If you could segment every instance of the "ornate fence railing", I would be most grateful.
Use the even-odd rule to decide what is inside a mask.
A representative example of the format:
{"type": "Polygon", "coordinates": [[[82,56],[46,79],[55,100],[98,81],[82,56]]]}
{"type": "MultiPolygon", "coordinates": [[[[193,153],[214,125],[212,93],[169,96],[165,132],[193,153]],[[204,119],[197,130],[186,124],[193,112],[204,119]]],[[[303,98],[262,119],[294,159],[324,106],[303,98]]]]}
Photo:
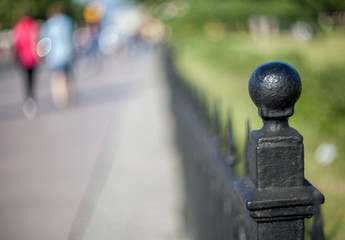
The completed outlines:
{"type": "Polygon", "coordinates": [[[258,112],[263,121],[263,127],[250,133],[248,124],[248,133],[244,161],[246,175],[239,179],[234,169],[239,160],[236,149],[232,128],[231,116],[225,124],[220,115],[217,105],[210,107],[203,94],[180,76],[174,66],[172,56],[168,54],[166,58],[166,73],[170,83],[172,104],[176,125],[176,142],[181,155],[185,182],[186,198],[185,214],[187,229],[192,238],[198,240],[259,239],[305,239],[305,232],[304,219],[309,218],[316,214],[312,231],[312,239],[323,239],[323,234],[319,206],[324,200],[324,196],[304,178],[304,155],[303,138],[297,131],[288,125],[288,118],[293,115],[295,104],[301,94],[301,84],[299,75],[295,69],[287,64],[279,62],[268,63],[260,66],[252,74],[249,81],[249,92],[253,101],[258,108],[258,112]]]}

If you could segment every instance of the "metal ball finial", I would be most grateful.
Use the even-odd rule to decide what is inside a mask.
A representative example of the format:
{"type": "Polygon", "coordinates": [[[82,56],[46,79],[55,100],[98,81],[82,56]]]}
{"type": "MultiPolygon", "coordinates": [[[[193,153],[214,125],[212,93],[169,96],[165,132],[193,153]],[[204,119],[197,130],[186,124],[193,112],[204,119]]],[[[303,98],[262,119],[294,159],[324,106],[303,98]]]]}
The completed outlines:
{"type": "Polygon", "coordinates": [[[294,105],[297,101],[301,93],[302,88],[299,73],[291,66],[282,62],[271,62],[262,65],[255,69],[250,78],[249,83],[249,92],[252,100],[258,108],[258,111],[261,118],[266,119],[285,119],[293,115],[294,109],[294,105]]]}

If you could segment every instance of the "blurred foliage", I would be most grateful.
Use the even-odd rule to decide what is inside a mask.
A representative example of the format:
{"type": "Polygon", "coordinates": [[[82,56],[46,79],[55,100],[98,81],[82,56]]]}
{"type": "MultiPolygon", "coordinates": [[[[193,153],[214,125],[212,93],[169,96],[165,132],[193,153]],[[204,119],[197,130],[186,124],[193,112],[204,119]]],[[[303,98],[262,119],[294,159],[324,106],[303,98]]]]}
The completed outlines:
{"type": "MultiPolygon", "coordinates": [[[[194,34],[199,31],[204,23],[214,20],[219,20],[226,24],[227,30],[242,30],[247,27],[246,22],[249,16],[255,13],[277,18],[283,28],[296,21],[304,21],[312,23],[316,23],[318,14],[324,12],[329,14],[338,11],[345,11],[345,1],[339,0],[216,0],[211,3],[207,0],[187,0],[182,2],[189,3],[190,9],[187,15],[181,18],[174,18],[166,21],[171,27],[184,31],[180,34],[194,34]]],[[[168,2],[174,2],[174,0],[169,1],[149,0],[142,0],[138,2],[143,2],[149,4],[160,4],[168,2]]]]}
{"type": "Polygon", "coordinates": [[[51,1],[43,0],[15,0],[17,1],[9,0],[0,0],[0,29],[6,29],[10,28],[17,22],[19,18],[25,14],[30,13],[35,18],[39,20],[45,20],[46,16],[46,11],[49,6],[53,3],[58,2],[64,5],[67,13],[68,14],[77,21],[82,19],[82,15],[83,7],[79,4],[73,1],[65,0],[49,0],[51,1]]]}

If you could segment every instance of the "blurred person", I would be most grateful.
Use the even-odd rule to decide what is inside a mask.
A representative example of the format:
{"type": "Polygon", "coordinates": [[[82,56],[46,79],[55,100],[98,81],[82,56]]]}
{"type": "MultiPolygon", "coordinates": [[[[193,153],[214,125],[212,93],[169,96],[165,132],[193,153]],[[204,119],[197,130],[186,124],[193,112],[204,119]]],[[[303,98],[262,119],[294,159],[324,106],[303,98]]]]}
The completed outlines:
{"type": "Polygon", "coordinates": [[[158,45],[163,39],[165,35],[165,26],[163,22],[158,19],[149,17],[147,17],[141,26],[139,32],[141,38],[147,42],[152,44],[154,46],[158,45]]]}
{"type": "Polygon", "coordinates": [[[26,72],[26,95],[25,100],[23,104],[23,112],[27,118],[33,118],[36,114],[37,108],[34,90],[35,83],[34,74],[37,65],[39,61],[39,57],[36,51],[36,45],[38,40],[39,32],[39,26],[33,18],[28,14],[21,18],[13,28],[13,41],[17,59],[20,64],[26,72]]]}
{"type": "MultiPolygon", "coordinates": [[[[148,54],[152,54],[156,48],[162,41],[165,35],[165,26],[163,22],[158,19],[153,17],[146,13],[145,15],[138,17],[138,25],[136,30],[132,32],[134,33],[130,41],[131,49],[131,53],[136,57],[148,54]]],[[[137,13],[140,14],[140,12],[137,13]]]]}
{"type": "Polygon", "coordinates": [[[99,39],[101,28],[101,22],[103,18],[105,11],[105,7],[103,3],[99,2],[91,2],[86,5],[86,6],[83,14],[85,22],[86,22],[89,35],[89,45],[87,51],[87,55],[90,56],[94,56],[97,58],[99,47],[99,39]]]}
{"type": "Polygon", "coordinates": [[[64,13],[64,9],[62,5],[58,3],[55,3],[48,9],[47,14],[48,19],[42,27],[41,32],[41,37],[48,40],[51,46],[45,56],[47,65],[52,70],[51,85],[52,96],[56,107],[63,108],[67,106],[71,99],[71,92],[69,87],[70,83],[70,69],[74,52],[73,44],[74,24],[71,18],[64,13]]]}

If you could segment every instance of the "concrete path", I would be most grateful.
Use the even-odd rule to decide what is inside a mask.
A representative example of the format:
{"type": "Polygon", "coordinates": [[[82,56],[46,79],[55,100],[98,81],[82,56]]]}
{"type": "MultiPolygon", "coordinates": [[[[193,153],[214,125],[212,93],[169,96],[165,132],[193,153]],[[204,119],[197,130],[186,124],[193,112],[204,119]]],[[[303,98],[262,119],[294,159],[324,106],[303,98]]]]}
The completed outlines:
{"type": "Polygon", "coordinates": [[[79,95],[75,105],[65,110],[55,110],[49,91],[49,73],[42,67],[39,72],[38,77],[39,112],[36,118],[29,120],[24,117],[21,111],[21,75],[16,71],[0,72],[0,240],[58,240],[71,239],[100,240],[105,239],[132,240],[176,240],[185,239],[182,224],[182,193],[180,167],[176,151],[174,147],[173,124],[168,102],[169,97],[160,67],[159,58],[155,55],[147,55],[134,59],[124,55],[120,55],[104,60],[103,65],[98,62],[77,64],[75,78],[79,95]]]}

